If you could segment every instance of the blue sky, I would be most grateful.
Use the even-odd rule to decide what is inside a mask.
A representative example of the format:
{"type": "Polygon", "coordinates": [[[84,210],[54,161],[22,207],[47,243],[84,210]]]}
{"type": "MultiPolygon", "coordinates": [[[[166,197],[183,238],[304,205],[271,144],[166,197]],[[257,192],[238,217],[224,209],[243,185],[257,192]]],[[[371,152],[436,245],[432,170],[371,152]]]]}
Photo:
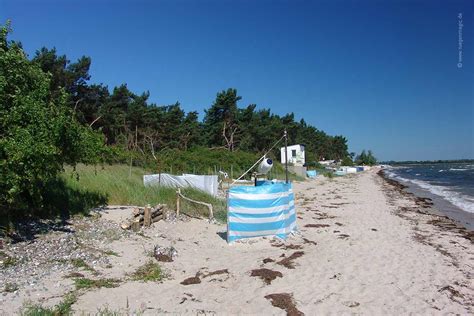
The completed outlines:
{"type": "Polygon", "coordinates": [[[230,87],[237,88],[242,98],[240,106],[256,103],[259,108],[271,108],[277,115],[290,112],[330,134],[342,134],[349,139],[350,151],[360,152],[363,148],[370,149],[382,160],[474,158],[474,44],[474,1],[177,1],[74,1],[40,1],[0,0],[0,21],[12,20],[12,39],[20,40],[31,57],[42,46],[53,47],[73,61],[84,54],[92,58],[92,82],[100,82],[112,87],[125,82],[134,93],[151,92],[150,100],[162,105],[179,101],[186,111],[196,110],[202,113],[213,101],[217,92],[230,87]],[[458,68],[459,13],[462,13],[462,68],[458,68]]]}

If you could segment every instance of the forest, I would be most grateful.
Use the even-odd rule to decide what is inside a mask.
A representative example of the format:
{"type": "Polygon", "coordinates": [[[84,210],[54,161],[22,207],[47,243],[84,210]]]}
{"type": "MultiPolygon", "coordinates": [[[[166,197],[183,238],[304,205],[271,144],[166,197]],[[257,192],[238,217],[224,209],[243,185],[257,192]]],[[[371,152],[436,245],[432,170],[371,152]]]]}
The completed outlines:
{"type": "MultiPolygon", "coordinates": [[[[241,107],[242,99],[235,87],[217,92],[215,99],[207,108],[201,120],[197,111],[185,112],[179,102],[168,105],[161,105],[149,102],[149,91],[138,93],[130,91],[125,83],[117,87],[109,88],[106,84],[92,83],[90,72],[92,61],[90,57],[84,56],[73,62],[53,48],[41,48],[32,56],[27,56],[20,42],[9,40],[10,27],[8,23],[0,29],[0,189],[2,193],[0,203],[3,210],[41,207],[45,200],[45,189],[67,165],[73,167],[77,164],[127,163],[154,170],[173,170],[171,164],[183,157],[192,157],[194,152],[199,155],[199,173],[216,167],[215,160],[206,161],[207,157],[229,157],[218,152],[232,153],[237,165],[240,157],[246,157],[239,163],[245,165],[258,155],[266,151],[287,130],[289,143],[306,144],[306,159],[310,164],[322,159],[342,159],[348,157],[347,139],[342,136],[331,136],[304,121],[295,119],[294,113],[279,115],[252,103],[241,107]]],[[[275,158],[280,158],[277,148],[270,154],[275,158]]],[[[175,167],[174,172],[185,171],[182,167],[175,167]]]]}
{"type": "Polygon", "coordinates": [[[128,150],[152,155],[158,151],[169,149],[189,150],[199,146],[210,148],[224,148],[230,151],[262,152],[282,136],[283,130],[287,129],[290,143],[301,143],[306,145],[308,160],[313,161],[324,159],[341,159],[347,156],[347,140],[342,136],[331,136],[306,123],[303,119],[296,122],[294,112],[282,116],[272,113],[270,109],[257,109],[256,103],[241,107],[237,105],[242,98],[234,87],[218,92],[214,101],[205,111],[204,118],[201,122],[197,111],[185,113],[179,102],[168,105],[157,105],[148,101],[150,93],[146,91],[138,94],[129,90],[125,84],[109,89],[106,85],[89,83],[91,78],[89,71],[92,62],[90,57],[84,56],[74,62],[69,61],[65,55],[58,55],[56,49],[41,48],[30,61],[40,67],[42,71],[51,75],[49,88],[51,98],[63,97],[62,92],[67,94],[66,106],[73,112],[79,123],[103,134],[107,145],[118,146],[128,150]]]}

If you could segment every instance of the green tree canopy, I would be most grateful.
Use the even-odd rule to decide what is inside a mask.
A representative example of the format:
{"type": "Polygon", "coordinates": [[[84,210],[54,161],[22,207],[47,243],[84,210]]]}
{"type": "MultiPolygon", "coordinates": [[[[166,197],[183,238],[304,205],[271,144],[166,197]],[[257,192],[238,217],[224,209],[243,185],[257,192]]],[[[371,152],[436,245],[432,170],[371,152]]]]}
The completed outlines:
{"type": "Polygon", "coordinates": [[[371,150],[369,150],[366,154],[366,150],[362,150],[361,154],[358,155],[355,159],[355,163],[358,165],[367,165],[371,166],[377,164],[377,161],[371,150]]]}
{"type": "Polygon", "coordinates": [[[47,182],[55,178],[65,163],[73,165],[79,162],[96,162],[102,148],[102,139],[100,135],[93,133],[90,129],[79,124],[75,119],[73,113],[66,105],[68,97],[67,93],[61,88],[53,89],[51,85],[52,79],[37,63],[28,60],[22,48],[17,42],[7,40],[9,25],[0,28],[0,136],[0,201],[1,213],[10,209],[23,210],[30,207],[30,212],[42,206],[44,189],[47,182]]]}

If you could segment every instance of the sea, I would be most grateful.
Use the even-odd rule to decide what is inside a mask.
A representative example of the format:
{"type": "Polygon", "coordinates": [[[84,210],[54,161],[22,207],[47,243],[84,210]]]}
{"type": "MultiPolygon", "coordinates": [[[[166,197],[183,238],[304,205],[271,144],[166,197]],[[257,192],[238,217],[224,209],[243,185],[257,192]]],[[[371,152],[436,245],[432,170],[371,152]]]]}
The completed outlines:
{"type": "Polygon", "coordinates": [[[452,217],[473,229],[474,227],[474,162],[468,163],[446,163],[424,164],[412,164],[389,166],[385,169],[385,174],[389,177],[402,183],[408,186],[408,190],[419,196],[428,197],[432,199],[437,209],[446,215],[452,217]]]}

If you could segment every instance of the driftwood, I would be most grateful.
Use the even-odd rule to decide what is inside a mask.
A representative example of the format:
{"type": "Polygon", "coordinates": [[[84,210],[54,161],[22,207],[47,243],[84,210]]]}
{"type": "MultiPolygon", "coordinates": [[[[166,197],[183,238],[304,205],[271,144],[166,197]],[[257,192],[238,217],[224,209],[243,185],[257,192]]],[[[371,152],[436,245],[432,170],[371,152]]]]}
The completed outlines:
{"type": "Polygon", "coordinates": [[[121,224],[121,228],[126,230],[131,229],[134,231],[138,231],[142,226],[148,227],[152,224],[156,222],[164,219],[166,206],[161,204],[156,205],[158,206],[152,207],[148,205],[144,208],[135,208],[132,213],[132,218],[128,219],[121,224]]]}
{"type": "Polygon", "coordinates": [[[181,198],[190,202],[194,203],[208,207],[209,213],[209,219],[213,219],[214,218],[213,213],[213,208],[212,204],[194,200],[184,196],[181,192],[181,191],[178,187],[177,194],[177,208],[176,212],[177,216],[179,216],[180,208],[180,198],[181,198]]]}

